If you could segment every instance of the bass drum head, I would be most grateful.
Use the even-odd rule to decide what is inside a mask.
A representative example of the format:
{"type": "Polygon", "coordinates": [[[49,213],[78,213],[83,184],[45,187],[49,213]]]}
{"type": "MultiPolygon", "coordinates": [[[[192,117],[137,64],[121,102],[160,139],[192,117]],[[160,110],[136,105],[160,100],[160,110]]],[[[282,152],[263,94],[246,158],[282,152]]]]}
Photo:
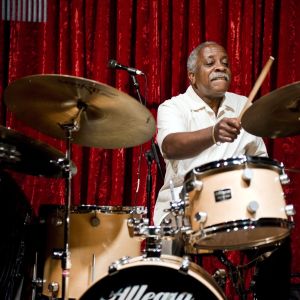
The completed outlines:
{"type": "Polygon", "coordinates": [[[183,259],[179,257],[165,255],[160,258],[150,258],[138,257],[130,259],[128,263],[124,265],[118,270],[104,277],[92,286],[81,296],[79,300],[90,300],[99,299],[103,300],[114,299],[194,299],[226,299],[224,293],[210,275],[199,266],[191,262],[187,271],[181,270],[183,259]]]}

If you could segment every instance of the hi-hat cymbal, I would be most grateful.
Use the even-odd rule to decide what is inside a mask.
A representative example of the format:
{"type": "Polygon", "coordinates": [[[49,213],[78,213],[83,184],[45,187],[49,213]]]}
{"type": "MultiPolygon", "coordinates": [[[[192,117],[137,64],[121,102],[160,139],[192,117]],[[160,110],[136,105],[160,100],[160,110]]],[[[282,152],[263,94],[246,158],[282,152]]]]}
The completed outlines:
{"type": "Polygon", "coordinates": [[[61,124],[70,124],[75,120],[79,130],[72,132],[73,143],[91,147],[99,147],[109,149],[131,147],[141,144],[151,139],[155,132],[155,121],[150,111],[141,104],[135,99],[120,91],[107,85],[95,81],[73,76],[63,75],[52,74],[48,75],[35,75],[22,78],[9,85],[5,91],[5,101],[8,107],[17,117],[25,122],[29,125],[46,134],[61,139],[66,139],[66,130],[62,128],[61,124]]]}
{"type": "MultiPolygon", "coordinates": [[[[63,169],[64,157],[63,153],[54,148],[49,145],[38,140],[35,140],[16,131],[2,126],[0,126],[0,168],[12,170],[30,175],[50,177],[63,177],[65,173],[63,169]]],[[[76,168],[73,164],[73,171],[76,168]]]]}
{"type": "Polygon", "coordinates": [[[245,130],[254,135],[264,137],[268,137],[272,138],[294,136],[300,134],[300,82],[296,82],[277,89],[262,97],[255,101],[245,112],[241,120],[242,126],[245,130]]]}

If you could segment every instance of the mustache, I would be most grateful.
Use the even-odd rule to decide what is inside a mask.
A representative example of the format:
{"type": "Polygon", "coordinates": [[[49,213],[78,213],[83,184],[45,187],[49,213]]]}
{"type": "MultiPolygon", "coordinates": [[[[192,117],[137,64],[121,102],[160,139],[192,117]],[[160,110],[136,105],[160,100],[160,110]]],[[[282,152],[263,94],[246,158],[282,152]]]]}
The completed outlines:
{"type": "Polygon", "coordinates": [[[209,80],[213,81],[212,80],[220,79],[218,78],[223,78],[227,81],[229,81],[229,79],[230,79],[228,74],[223,72],[214,72],[210,74],[209,79],[209,80]]]}

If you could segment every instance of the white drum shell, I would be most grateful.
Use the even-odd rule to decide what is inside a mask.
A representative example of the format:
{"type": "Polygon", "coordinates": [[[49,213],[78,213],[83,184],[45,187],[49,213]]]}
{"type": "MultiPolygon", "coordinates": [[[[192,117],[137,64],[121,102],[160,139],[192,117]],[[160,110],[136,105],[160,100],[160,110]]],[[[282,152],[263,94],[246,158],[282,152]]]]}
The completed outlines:
{"type": "Polygon", "coordinates": [[[196,180],[202,182],[202,190],[193,189],[188,192],[189,205],[185,208],[185,214],[189,218],[193,232],[191,238],[191,242],[200,247],[206,249],[239,249],[263,245],[281,240],[289,234],[288,218],[285,211],[286,203],[280,179],[280,168],[274,163],[266,158],[262,161],[258,158],[255,160],[249,158],[237,165],[230,164],[230,161],[223,163],[226,167],[214,168],[207,169],[201,173],[199,170],[193,170],[187,177],[189,182],[196,180]],[[198,221],[196,217],[198,213],[205,213],[206,217],[205,221],[198,221]],[[254,202],[257,209],[255,212],[247,208],[254,202]],[[251,175],[251,180],[245,179],[245,168],[251,175]],[[215,195],[227,195],[222,199],[215,195]]]}

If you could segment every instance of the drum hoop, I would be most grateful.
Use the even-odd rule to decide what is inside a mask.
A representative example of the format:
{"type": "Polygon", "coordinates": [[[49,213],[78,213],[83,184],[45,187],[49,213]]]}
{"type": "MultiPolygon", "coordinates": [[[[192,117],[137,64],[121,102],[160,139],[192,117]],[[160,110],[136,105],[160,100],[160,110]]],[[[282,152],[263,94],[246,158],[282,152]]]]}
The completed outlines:
{"type": "MultiPolygon", "coordinates": [[[[274,239],[269,239],[268,244],[276,242],[283,239],[289,235],[291,230],[294,226],[294,222],[289,220],[277,218],[261,218],[257,220],[244,219],[216,224],[205,228],[201,231],[199,236],[199,232],[195,232],[190,235],[190,239],[196,239],[200,241],[206,239],[204,238],[209,237],[218,233],[231,232],[229,231],[235,232],[239,230],[246,230],[250,229],[251,230],[255,228],[262,227],[266,227],[283,228],[288,230],[283,234],[278,236],[274,239]]],[[[226,249],[237,249],[237,245],[233,246],[226,246],[226,249]]],[[[206,246],[201,244],[201,248],[206,249],[211,249],[211,246],[206,246]]],[[[261,241],[257,242],[257,245],[252,242],[251,243],[252,246],[257,246],[261,244],[261,241]]]]}
{"type": "Polygon", "coordinates": [[[211,171],[215,173],[225,169],[238,169],[244,167],[245,164],[259,168],[266,168],[274,170],[280,172],[283,168],[279,162],[266,157],[248,156],[244,155],[242,156],[238,156],[227,159],[223,159],[205,164],[201,166],[194,168],[191,172],[194,174],[199,175],[207,171],[211,171]]]}
{"type": "Polygon", "coordinates": [[[272,227],[289,228],[289,229],[293,227],[294,222],[290,221],[286,219],[274,218],[259,218],[261,219],[254,220],[248,219],[244,219],[233,221],[226,222],[217,224],[207,227],[203,230],[205,234],[228,231],[234,231],[242,229],[247,229],[244,227],[249,227],[250,229],[256,227],[272,227]]]}
{"type": "MultiPolygon", "coordinates": [[[[167,254],[163,254],[159,257],[147,257],[144,255],[129,258],[129,259],[123,262],[125,263],[118,268],[118,271],[124,269],[132,267],[151,265],[156,265],[160,267],[169,267],[175,270],[179,271],[181,262],[184,261],[182,257],[167,254]],[[168,266],[172,263],[172,267],[168,266]]],[[[197,275],[203,280],[205,281],[206,285],[210,285],[214,289],[213,293],[217,293],[224,299],[226,299],[224,292],[214,279],[207,271],[195,263],[191,261],[190,262],[187,273],[190,276],[198,280],[197,275]]],[[[96,282],[94,285],[98,283],[96,282]]],[[[105,275],[108,276],[109,274],[105,275]]]]}
{"type": "MultiPolygon", "coordinates": [[[[147,210],[146,207],[142,206],[109,206],[89,205],[73,205],[75,206],[71,206],[70,211],[72,213],[81,214],[94,212],[98,212],[106,214],[146,214],[147,210]]],[[[53,211],[64,211],[65,207],[64,205],[51,205],[45,204],[47,205],[41,205],[40,212],[42,211],[44,212],[48,210],[53,211]]]]}
{"type": "Polygon", "coordinates": [[[146,212],[146,208],[142,206],[108,206],[88,205],[79,205],[77,206],[73,206],[72,208],[72,212],[75,213],[83,213],[96,212],[100,212],[106,214],[116,213],[119,214],[145,214],[146,212]]]}

